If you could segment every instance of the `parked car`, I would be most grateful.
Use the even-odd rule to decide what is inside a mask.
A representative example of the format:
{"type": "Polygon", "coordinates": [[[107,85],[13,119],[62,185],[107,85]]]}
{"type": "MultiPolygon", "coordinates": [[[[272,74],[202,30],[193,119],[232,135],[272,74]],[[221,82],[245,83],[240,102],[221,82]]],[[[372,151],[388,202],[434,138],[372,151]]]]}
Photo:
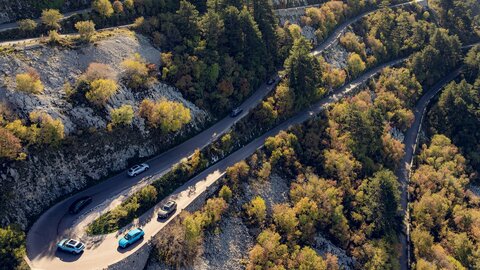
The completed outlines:
{"type": "Polygon", "coordinates": [[[127,172],[128,175],[132,177],[137,176],[137,175],[142,173],[146,171],[150,168],[148,164],[143,163],[143,164],[136,165],[130,168],[127,172]]]}
{"type": "Polygon", "coordinates": [[[77,240],[71,239],[64,239],[57,243],[57,248],[63,251],[68,252],[74,254],[79,254],[84,250],[85,246],[83,243],[77,240]]]}
{"type": "Polygon", "coordinates": [[[273,85],[275,83],[275,79],[273,78],[272,78],[267,81],[267,85],[273,85]]]}
{"type": "Polygon", "coordinates": [[[144,232],[141,228],[137,228],[128,232],[124,237],[119,240],[119,245],[121,248],[125,248],[129,246],[142,238],[143,238],[145,233],[144,232]]]}
{"type": "Polygon", "coordinates": [[[242,113],[243,111],[244,110],[239,107],[238,107],[234,109],[233,109],[230,115],[231,117],[235,117],[242,113]]]}
{"type": "Polygon", "coordinates": [[[69,208],[69,213],[73,214],[77,214],[82,210],[89,204],[92,202],[92,198],[90,196],[86,196],[78,199],[74,202],[73,202],[69,208]]]}
{"type": "Polygon", "coordinates": [[[168,202],[164,204],[161,208],[158,213],[158,218],[161,219],[165,219],[167,218],[175,212],[177,208],[177,205],[175,201],[168,201],[168,202]]]}

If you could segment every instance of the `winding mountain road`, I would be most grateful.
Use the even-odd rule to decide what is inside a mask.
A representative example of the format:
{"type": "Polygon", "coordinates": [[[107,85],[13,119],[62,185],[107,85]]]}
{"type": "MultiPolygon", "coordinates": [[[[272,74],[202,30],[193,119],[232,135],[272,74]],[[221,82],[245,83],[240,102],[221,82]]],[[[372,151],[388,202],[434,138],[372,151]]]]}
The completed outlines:
{"type": "MultiPolygon", "coordinates": [[[[141,177],[128,178],[124,172],[76,194],[58,203],[45,212],[33,225],[27,235],[27,261],[32,269],[101,269],[121,260],[128,256],[144,245],[148,241],[144,240],[124,250],[117,250],[118,234],[114,233],[89,241],[89,245],[81,257],[57,252],[56,243],[64,237],[79,237],[78,230],[88,220],[99,215],[98,209],[107,205],[105,211],[114,207],[111,199],[125,196],[127,191],[131,191],[140,183],[150,176],[162,174],[166,172],[183,158],[190,156],[196,149],[204,147],[226,132],[240,119],[260,103],[263,99],[278,83],[280,79],[276,74],[275,84],[271,86],[263,84],[241,106],[245,111],[235,118],[226,117],[196,136],[148,161],[151,169],[141,177]],[[68,215],[67,211],[70,204],[78,198],[87,195],[93,198],[92,203],[77,216],[68,215]]],[[[191,203],[201,191],[206,189],[222,175],[226,168],[247,157],[264,144],[265,139],[295,124],[301,123],[318,113],[326,106],[339,100],[386,67],[400,63],[405,59],[400,59],[379,66],[369,71],[350,83],[338,89],[325,98],[289,119],[214,165],[207,169],[178,189],[170,197],[177,201],[179,209],[183,209],[191,203]]],[[[167,223],[160,223],[153,218],[154,208],[135,221],[135,226],[140,225],[146,233],[147,238],[154,235],[164,227],[167,223]]],[[[330,47],[347,27],[362,18],[358,16],[341,25],[321,44],[312,52],[315,56],[330,47]]],[[[399,5],[403,5],[425,1],[418,0],[399,5]]],[[[368,15],[374,11],[370,11],[360,16],[368,15]]]]}
{"type": "MultiPolygon", "coordinates": [[[[441,91],[446,84],[456,78],[460,73],[461,69],[457,69],[442,79],[425,93],[423,95],[417,103],[413,110],[414,116],[414,121],[410,128],[407,131],[403,142],[404,144],[405,154],[400,163],[400,167],[397,169],[396,174],[400,183],[401,189],[401,213],[404,218],[404,222],[401,233],[399,236],[402,247],[401,255],[400,259],[401,269],[405,270],[409,269],[410,256],[410,252],[409,248],[410,244],[410,228],[408,210],[407,212],[409,199],[408,190],[408,186],[413,159],[418,142],[418,136],[427,107],[432,99],[434,97],[441,91]]],[[[467,49],[467,46],[462,47],[467,49]]]]}

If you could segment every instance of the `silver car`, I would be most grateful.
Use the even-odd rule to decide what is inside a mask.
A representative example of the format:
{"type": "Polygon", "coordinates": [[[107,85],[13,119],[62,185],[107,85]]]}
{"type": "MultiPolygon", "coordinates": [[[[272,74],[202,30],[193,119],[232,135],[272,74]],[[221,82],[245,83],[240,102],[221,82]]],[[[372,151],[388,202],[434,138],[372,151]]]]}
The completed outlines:
{"type": "Polygon", "coordinates": [[[143,163],[143,164],[136,165],[130,168],[127,172],[127,173],[129,176],[134,177],[146,171],[150,168],[148,164],[143,163]]]}

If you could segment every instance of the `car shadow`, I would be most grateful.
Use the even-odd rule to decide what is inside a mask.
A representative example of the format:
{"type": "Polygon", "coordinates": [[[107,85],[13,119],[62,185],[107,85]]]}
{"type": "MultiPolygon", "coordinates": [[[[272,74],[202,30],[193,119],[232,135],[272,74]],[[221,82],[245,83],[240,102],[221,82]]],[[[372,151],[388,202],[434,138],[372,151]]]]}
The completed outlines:
{"type": "Polygon", "coordinates": [[[141,243],[143,243],[144,239],[144,237],[142,237],[142,238],[133,244],[128,246],[129,247],[123,248],[122,249],[119,245],[117,248],[117,251],[122,254],[132,250],[136,247],[141,243]]]}
{"type": "Polygon", "coordinates": [[[79,254],[73,254],[63,251],[57,249],[55,253],[55,256],[64,262],[72,262],[76,261],[83,255],[84,251],[83,251],[79,254]]]}

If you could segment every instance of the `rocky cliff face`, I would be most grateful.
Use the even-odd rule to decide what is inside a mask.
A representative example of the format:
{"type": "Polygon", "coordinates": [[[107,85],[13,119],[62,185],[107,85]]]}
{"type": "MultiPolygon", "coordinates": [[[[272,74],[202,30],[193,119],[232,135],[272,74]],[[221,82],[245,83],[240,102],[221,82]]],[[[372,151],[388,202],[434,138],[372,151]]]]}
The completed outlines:
{"type": "Polygon", "coordinates": [[[159,64],[160,58],[160,51],[150,45],[146,38],[123,31],[97,43],[74,50],[54,47],[44,47],[16,52],[12,54],[0,56],[0,101],[5,103],[21,118],[26,118],[31,110],[43,110],[53,117],[62,119],[67,137],[63,145],[57,148],[30,148],[27,160],[0,164],[0,225],[15,223],[26,226],[32,222],[29,218],[40,213],[61,197],[85,187],[89,182],[93,182],[112,173],[124,169],[133,160],[150,156],[165,150],[177,140],[188,133],[200,129],[208,118],[208,114],[183,98],[177,89],[161,83],[156,84],[146,91],[134,92],[120,84],[120,89],[108,102],[105,110],[96,109],[88,105],[68,102],[62,85],[67,81],[74,82],[76,77],[83,73],[91,62],[108,63],[113,69],[112,76],[117,77],[120,71],[120,62],[137,52],[150,63],[159,64]],[[158,131],[147,128],[142,118],[135,116],[132,127],[116,129],[112,132],[107,132],[105,128],[109,120],[108,110],[124,104],[131,104],[136,110],[143,98],[158,99],[163,98],[180,102],[191,110],[192,121],[187,127],[175,134],[165,135],[158,131]],[[14,91],[14,75],[24,71],[28,67],[33,67],[38,71],[45,88],[44,93],[37,95],[30,95],[14,91]]]}
{"type": "Polygon", "coordinates": [[[49,8],[55,8],[61,10],[62,12],[66,12],[84,8],[89,7],[92,1],[90,0],[0,0],[0,23],[12,22],[20,19],[27,18],[36,18],[40,16],[42,9],[49,8]]]}

